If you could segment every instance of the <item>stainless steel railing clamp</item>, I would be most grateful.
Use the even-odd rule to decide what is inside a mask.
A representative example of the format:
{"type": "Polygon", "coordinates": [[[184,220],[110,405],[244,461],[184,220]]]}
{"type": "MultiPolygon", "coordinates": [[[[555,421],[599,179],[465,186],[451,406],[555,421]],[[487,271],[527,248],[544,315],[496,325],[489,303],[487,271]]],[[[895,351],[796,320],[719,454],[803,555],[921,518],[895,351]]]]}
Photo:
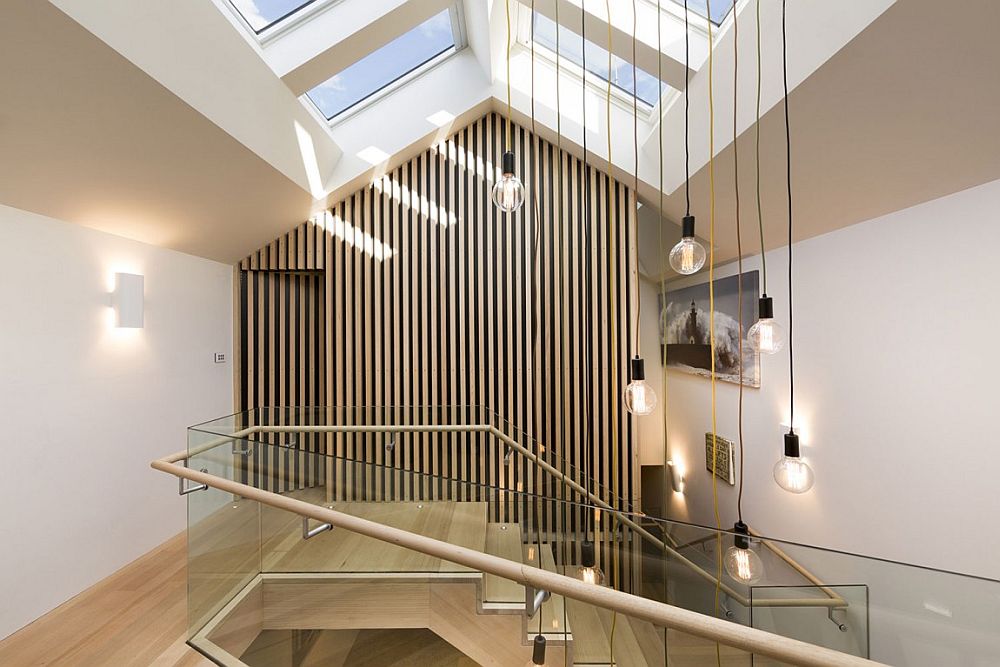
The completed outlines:
{"type": "Polygon", "coordinates": [[[828,608],[828,617],[830,621],[834,623],[841,632],[845,633],[848,631],[848,627],[845,623],[840,621],[836,619],[834,615],[835,611],[844,611],[842,610],[837,610],[832,607],[828,608]]]}
{"type": "Polygon", "coordinates": [[[302,518],[302,536],[303,540],[308,540],[328,530],[332,530],[333,526],[329,523],[323,523],[311,529],[309,527],[309,518],[304,516],[302,518]]]}
{"type": "Polygon", "coordinates": [[[724,618],[728,620],[734,620],[735,614],[729,606],[729,598],[724,592],[721,595],[722,598],[719,604],[720,609],[722,610],[724,618]]]}
{"type": "Polygon", "coordinates": [[[525,609],[528,619],[533,618],[544,603],[550,599],[551,595],[549,591],[543,590],[536,590],[530,587],[526,586],[525,609]]]}
{"type": "Polygon", "coordinates": [[[241,448],[239,445],[239,441],[234,440],[231,451],[233,455],[245,456],[250,454],[253,449],[253,442],[248,440],[244,441],[245,447],[241,448]]]}
{"type": "MultiPolygon", "coordinates": [[[[178,477],[179,496],[183,496],[195,492],[204,490],[208,488],[208,484],[200,484],[190,487],[185,487],[185,478],[181,477],[178,477]]],[[[208,472],[207,468],[201,468],[200,472],[207,474],[208,472]]]]}

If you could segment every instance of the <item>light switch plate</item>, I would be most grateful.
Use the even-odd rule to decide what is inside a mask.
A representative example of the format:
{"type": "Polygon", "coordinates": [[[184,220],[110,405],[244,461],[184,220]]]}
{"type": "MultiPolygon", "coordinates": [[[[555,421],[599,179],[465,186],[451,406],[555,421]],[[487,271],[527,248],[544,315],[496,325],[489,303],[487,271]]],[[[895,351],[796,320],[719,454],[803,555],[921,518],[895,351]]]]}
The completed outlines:
{"type": "Polygon", "coordinates": [[[214,356],[214,362],[218,364],[219,363],[225,363],[226,361],[226,357],[225,353],[215,353],[214,356]]]}

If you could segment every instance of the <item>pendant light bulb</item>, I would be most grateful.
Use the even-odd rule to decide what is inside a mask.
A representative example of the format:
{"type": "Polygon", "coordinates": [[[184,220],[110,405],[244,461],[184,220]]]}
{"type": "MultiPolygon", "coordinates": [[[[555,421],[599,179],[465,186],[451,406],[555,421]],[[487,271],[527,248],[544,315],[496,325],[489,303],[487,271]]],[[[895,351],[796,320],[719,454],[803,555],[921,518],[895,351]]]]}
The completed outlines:
{"type": "Polygon", "coordinates": [[[644,360],[637,356],[631,360],[631,380],[625,390],[624,397],[626,408],[632,415],[641,416],[650,414],[657,405],[657,397],[655,391],[645,380],[644,371],[644,360]]]}
{"type": "Polygon", "coordinates": [[[502,176],[495,184],[492,190],[492,197],[494,204],[504,211],[510,213],[520,208],[525,200],[524,186],[514,173],[515,157],[513,152],[508,151],[503,154],[502,161],[502,176]]]}
{"type": "Polygon", "coordinates": [[[532,667],[543,667],[545,663],[546,643],[545,637],[540,634],[533,639],[532,659],[531,663],[532,667]]]}
{"type": "Polygon", "coordinates": [[[604,582],[604,574],[600,567],[596,566],[595,547],[593,542],[588,540],[583,542],[582,547],[582,563],[577,572],[577,578],[586,583],[601,586],[604,582]]]}
{"type": "Polygon", "coordinates": [[[789,492],[799,494],[809,491],[814,483],[814,473],[810,466],[800,458],[798,435],[791,431],[784,436],[785,446],[784,455],[776,464],[773,471],[774,479],[781,488],[789,492]]]}
{"type": "Polygon", "coordinates": [[[694,231],[695,227],[695,216],[684,216],[682,224],[682,238],[673,248],[669,255],[669,262],[674,271],[683,275],[690,275],[696,273],[704,266],[707,256],[705,248],[696,240],[694,231]]]}
{"type": "Polygon", "coordinates": [[[765,294],[759,300],[759,314],[758,321],[748,330],[747,338],[752,347],[762,354],[774,354],[778,352],[784,347],[785,339],[785,333],[783,327],[774,320],[773,311],[773,300],[765,294]]]}
{"type": "Polygon", "coordinates": [[[727,572],[732,578],[744,584],[749,585],[756,583],[763,577],[764,573],[763,563],[757,553],[750,549],[749,529],[743,522],[737,522],[734,527],[734,545],[727,550],[724,560],[724,564],[727,572]]]}

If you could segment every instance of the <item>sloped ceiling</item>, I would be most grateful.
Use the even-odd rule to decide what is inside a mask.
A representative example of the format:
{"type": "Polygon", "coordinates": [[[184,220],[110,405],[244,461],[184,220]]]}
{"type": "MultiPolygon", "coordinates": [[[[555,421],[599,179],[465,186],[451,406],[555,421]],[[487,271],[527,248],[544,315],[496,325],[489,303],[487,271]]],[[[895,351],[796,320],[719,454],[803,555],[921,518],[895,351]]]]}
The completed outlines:
{"type": "Polygon", "coordinates": [[[310,215],[312,196],[306,191],[48,2],[33,0],[9,0],[0,11],[0,88],[3,92],[0,119],[0,200],[5,204],[183,252],[231,262],[310,215]]]}
{"type": "MultiPolygon", "coordinates": [[[[469,49],[332,129],[309,117],[277,73],[259,87],[266,66],[256,42],[235,30],[212,0],[178,0],[168,17],[160,0],[136,0],[124,9],[110,0],[8,0],[0,11],[0,85],[5,94],[0,117],[0,203],[229,263],[310,217],[313,213],[488,110],[506,111],[506,82],[498,65],[504,54],[503,2],[463,0],[469,49]],[[213,44],[213,29],[226,48],[216,63],[187,51],[213,44]],[[381,165],[366,164],[356,153],[373,144],[393,156],[381,165]],[[454,116],[452,124],[435,128],[426,117],[440,109],[454,116]],[[226,100],[226,75],[243,97],[226,100]],[[197,12],[199,30],[185,30],[193,18],[184,12],[197,12]]],[[[850,6],[872,11],[852,40],[793,78],[791,98],[795,192],[799,239],[816,235],[1000,177],[1000,134],[992,131],[1000,90],[994,67],[1000,55],[994,27],[1000,23],[1000,2],[968,0],[960,12],[939,0],[881,0],[872,5],[851,0],[850,6]]],[[[763,196],[769,248],[784,242],[784,157],[783,110],[768,79],[769,97],[760,125],[763,196]]],[[[698,67],[692,81],[694,209],[700,221],[708,220],[705,68],[698,67]]],[[[716,141],[717,222],[728,230],[734,209],[733,184],[732,109],[723,102],[718,110],[716,141]]],[[[676,104],[663,112],[668,175],[664,182],[666,225],[681,218],[684,195],[676,171],[681,143],[676,104]]],[[[656,203],[656,117],[643,125],[639,193],[647,202],[656,203]]],[[[754,129],[742,101],[739,148],[742,193],[747,207],[754,187],[754,129]]],[[[716,92],[732,89],[730,27],[724,27],[716,64],[716,92]]],[[[580,113],[563,107],[563,146],[581,156],[580,113]]],[[[634,155],[617,145],[610,171],[619,178],[630,179],[634,155]]],[[[823,26],[807,41],[797,29],[790,38],[790,61],[823,36],[823,26]]],[[[592,160],[603,169],[601,121],[590,124],[592,160]]],[[[736,256],[733,234],[719,234],[717,258],[722,262],[736,256]]],[[[614,120],[615,141],[631,146],[631,118],[614,120]]],[[[554,138],[555,114],[540,112],[537,120],[542,137],[554,138]]],[[[514,92],[515,119],[526,122],[531,98],[514,92]]],[[[765,34],[765,59],[774,75],[774,25],[765,34]]],[[[830,5],[803,0],[793,5],[799,17],[830,5]]],[[[741,62],[751,59],[751,37],[740,35],[741,62]]],[[[378,0],[402,17],[407,0],[378,0]]],[[[659,274],[652,257],[643,261],[650,274],[659,274]]],[[[639,217],[655,227],[661,221],[647,213],[639,217]]],[[[591,22],[602,14],[587,5],[591,22]]]]}

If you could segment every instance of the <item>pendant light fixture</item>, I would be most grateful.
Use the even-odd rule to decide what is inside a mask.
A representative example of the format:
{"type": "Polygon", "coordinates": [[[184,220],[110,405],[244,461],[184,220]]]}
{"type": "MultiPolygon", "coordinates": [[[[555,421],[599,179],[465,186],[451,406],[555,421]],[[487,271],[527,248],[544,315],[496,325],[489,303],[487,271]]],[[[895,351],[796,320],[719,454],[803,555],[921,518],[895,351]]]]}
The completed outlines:
{"type": "Polygon", "coordinates": [[[728,549],[724,559],[724,563],[727,573],[736,580],[748,585],[758,582],[764,574],[763,564],[760,558],[751,548],[748,525],[739,520],[734,526],[734,545],[728,549]]]}
{"type": "Polygon", "coordinates": [[[515,156],[512,150],[511,115],[510,41],[511,37],[510,22],[510,0],[506,0],[506,46],[507,92],[506,149],[502,156],[501,163],[502,176],[495,184],[492,190],[492,199],[496,206],[508,213],[514,212],[523,204],[525,197],[523,184],[515,174],[515,156]]]}
{"type": "MultiPolygon", "coordinates": [[[[592,250],[591,197],[587,142],[587,98],[586,79],[587,65],[586,16],[585,3],[580,4],[581,27],[581,44],[582,64],[581,68],[582,138],[583,160],[581,175],[584,180],[583,235],[587,260],[584,264],[586,285],[586,304],[587,312],[592,312],[593,301],[592,260],[592,250]]],[[[604,574],[596,563],[596,549],[591,537],[593,529],[593,513],[584,505],[583,523],[585,536],[581,548],[581,565],[577,571],[577,577],[586,583],[601,585],[604,580],[604,574]]],[[[590,498],[591,486],[590,462],[593,444],[593,414],[588,401],[584,401],[583,406],[586,437],[586,442],[583,451],[583,471],[586,495],[590,498]]],[[[585,348],[587,357],[593,360],[592,318],[585,318],[585,348]]],[[[594,395],[592,363],[585,363],[584,368],[586,396],[594,395]]]]}
{"type": "Polygon", "coordinates": [[[747,336],[749,342],[755,350],[763,354],[775,354],[784,348],[785,336],[783,327],[774,319],[773,300],[765,292],[758,301],[758,320],[749,330],[747,336]]]}
{"type": "Polygon", "coordinates": [[[546,640],[544,636],[539,634],[533,639],[532,658],[531,667],[543,667],[545,663],[546,644],[546,640]]]}
{"type": "Polygon", "coordinates": [[[604,581],[604,574],[602,570],[596,563],[596,552],[594,542],[588,539],[583,542],[581,550],[582,559],[581,564],[577,571],[577,578],[586,583],[597,585],[603,585],[604,581]]]}
{"type": "Polygon", "coordinates": [[[761,72],[760,5],[760,0],[756,0],[756,40],[757,72],[755,138],[756,198],[762,270],[762,295],[758,301],[758,320],[750,329],[747,336],[748,340],[757,352],[764,354],[775,354],[783,348],[785,340],[784,328],[774,320],[773,299],[767,295],[767,272],[762,215],[760,177],[760,128],[761,72]]]}
{"type": "Polygon", "coordinates": [[[739,17],[738,12],[734,12],[732,25],[734,49],[733,72],[733,126],[735,226],[737,244],[738,322],[741,343],[739,348],[738,417],[739,470],[738,481],[737,510],[738,519],[734,526],[734,544],[727,551],[724,558],[724,567],[731,577],[744,584],[751,585],[760,580],[764,573],[763,563],[757,554],[750,549],[749,529],[743,520],[742,506],[745,464],[745,450],[743,434],[744,398],[744,369],[743,318],[744,311],[743,296],[743,255],[742,242],[738,139],[739,61],[739,17]]]}
{"type": "Polygon", "coordinates": [[[689,25],[687,5],[685,0],[685,88],[684,93],[685,107],[685,185],[686,213],[682,220],[682,238],[673,248],[669,255],[669,262],[672,268],[677,272],[684,275],[694,274],[704,266],[706,259],[706,249],[695,239],[695,217],[691,214],[690,195],[690,162],[689,139],[689,76],[690,70],[689,63],[690,59],[689,50],[689,25]]]}
{"type": "MultiPolygon", "coordinates": [[[[638,278],[638,208],[634,214],[635,241],[634,246],[634,260],[636,305],[635,328],[635,346],[636,354],[630,364],[630,381],[626,388],[624,396],[626,409],[633,415],[642,416],[650,414],[658,403],[655,391],[645,380],[644,361],[640,354],[641,346],[640,324],[641,302],[638,278]]],[[[633,85],[633,110],[634,176],[633,195],[637,201],[639,176],[637,108],[636,24],[636,11],[635,0],[633,0],[632,63],[633,85]]]]}
{"type": "Polygon", "coordinates": [[[784,454],[774,467],[773,473],[776,483],[782,488],[792,493],[804,493],[814,485],[814,475],[812,469],[800,457],[799,437],[794,431],[794,359],[792,342],[793,318],[792,292],[793,288],[793,226],[792,181],[789,114],[788,99],[786,17],[786,0],[782,0],[782,53],[785,131],[786,139],[786,174],[788,217],[788,294],[789,316],[788,339],[789,361],[789,388],[790,410],[789,431],[784,436],[784,454]]]}

